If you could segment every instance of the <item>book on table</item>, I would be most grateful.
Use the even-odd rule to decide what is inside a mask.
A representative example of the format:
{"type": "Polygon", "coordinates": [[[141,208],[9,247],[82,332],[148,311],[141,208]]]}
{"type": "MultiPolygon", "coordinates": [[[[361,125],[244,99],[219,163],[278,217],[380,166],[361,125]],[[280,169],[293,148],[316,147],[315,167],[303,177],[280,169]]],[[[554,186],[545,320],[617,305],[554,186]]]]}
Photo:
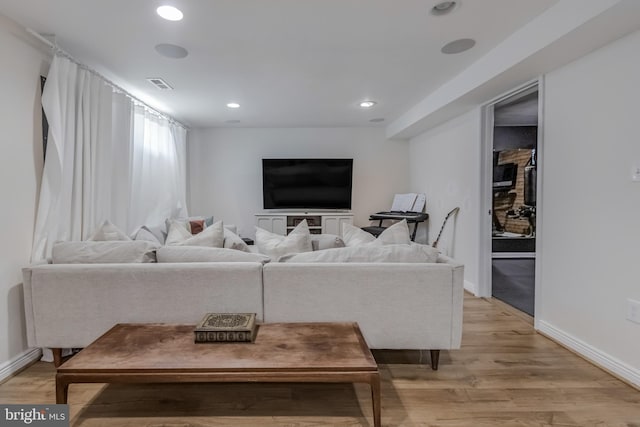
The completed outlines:
{"type": "Polygon", "coordinates": [[[256,318],[256,313],[207,313],[196,327],[194,331],[196,343],[217,342],[253,342],[257,331],[256,318]]]}

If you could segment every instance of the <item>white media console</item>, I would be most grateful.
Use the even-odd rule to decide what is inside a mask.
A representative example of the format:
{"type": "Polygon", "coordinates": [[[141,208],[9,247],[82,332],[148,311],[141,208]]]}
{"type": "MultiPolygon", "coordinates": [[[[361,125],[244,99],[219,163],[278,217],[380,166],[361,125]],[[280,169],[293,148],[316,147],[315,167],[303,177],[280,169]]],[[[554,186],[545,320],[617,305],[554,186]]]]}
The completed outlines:
{"type": "Polygon", "coordinates": [[[274,212],[272,213],[263,213],[255,214],[256,220],[256,226],[277,234],[286,235],[302,220],[306,219],[311,233],[316,234],[328,234],[341,235],[342,224],[346,223],[353,224],[353,213],[321,212],[274,212]]]}

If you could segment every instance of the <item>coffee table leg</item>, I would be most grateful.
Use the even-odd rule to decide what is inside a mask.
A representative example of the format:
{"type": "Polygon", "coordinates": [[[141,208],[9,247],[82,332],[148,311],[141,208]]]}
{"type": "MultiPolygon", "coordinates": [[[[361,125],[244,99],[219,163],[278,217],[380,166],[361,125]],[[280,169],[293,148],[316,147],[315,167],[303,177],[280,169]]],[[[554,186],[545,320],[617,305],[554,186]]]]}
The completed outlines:
{"type": "Polygon", "coordinates": [[[56,374],[56,404],[65,404],[67,403],[69,383],[65,380],[61,374],[56,374]]]}
{"type": "Polygon", "coordinates": [[[378,372],[370,375],[370,385],[371,389],[372,401],[374,423],[374,427],[381,427],[381,395],[380,380],[380,376],[378,372]]]}

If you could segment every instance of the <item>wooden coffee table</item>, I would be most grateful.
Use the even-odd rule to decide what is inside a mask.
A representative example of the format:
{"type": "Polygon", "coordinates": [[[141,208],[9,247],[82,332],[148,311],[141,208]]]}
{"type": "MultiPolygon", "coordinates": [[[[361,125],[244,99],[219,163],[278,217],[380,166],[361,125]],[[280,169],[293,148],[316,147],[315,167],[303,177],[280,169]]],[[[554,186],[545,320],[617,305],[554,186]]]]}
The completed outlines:
{"type": "Polygon", "coordinates": [[[56,378],[56,403],[67,403],[69,385],[73,383],[171,383],[200,382],[310,382],[314,383],[359,382],[368,383],[371,388],[374,426],[381,426],[380,381],[377,365],[356,323],[275,323],[259,325],[255,343],[194,343],[194,325],[150,324],[118,324],[58,368],[56,378]]]}

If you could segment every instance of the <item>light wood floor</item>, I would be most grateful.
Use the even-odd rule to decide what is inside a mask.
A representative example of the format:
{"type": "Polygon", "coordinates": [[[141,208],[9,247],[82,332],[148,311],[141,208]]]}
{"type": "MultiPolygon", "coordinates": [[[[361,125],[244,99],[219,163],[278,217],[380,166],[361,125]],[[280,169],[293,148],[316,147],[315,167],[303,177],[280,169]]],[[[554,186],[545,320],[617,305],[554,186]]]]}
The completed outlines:
{"type": "MultiPolygon", "coordinates": [[[[427,351],[420,358],[420,352],[375,352],[382,374],[382,420],[384,426],[611,426],[640,427],[640,392],[618,380],[535,332],[526,317],[517,315],[500,303],[466,296],[465,301],[463,345],[461,350],[441,352],[439,371],[431,371],[427,351]]],[[[369,388],[365,385],[335,384],[214,384],[128,385],[71,384],[69,394],[72,426],[182,427],[193,426],[372,426],[369,388]]],[[[0,403],[55,403],[54,370],[51,364],[39,362],[0,385],[0,403]]]]}

